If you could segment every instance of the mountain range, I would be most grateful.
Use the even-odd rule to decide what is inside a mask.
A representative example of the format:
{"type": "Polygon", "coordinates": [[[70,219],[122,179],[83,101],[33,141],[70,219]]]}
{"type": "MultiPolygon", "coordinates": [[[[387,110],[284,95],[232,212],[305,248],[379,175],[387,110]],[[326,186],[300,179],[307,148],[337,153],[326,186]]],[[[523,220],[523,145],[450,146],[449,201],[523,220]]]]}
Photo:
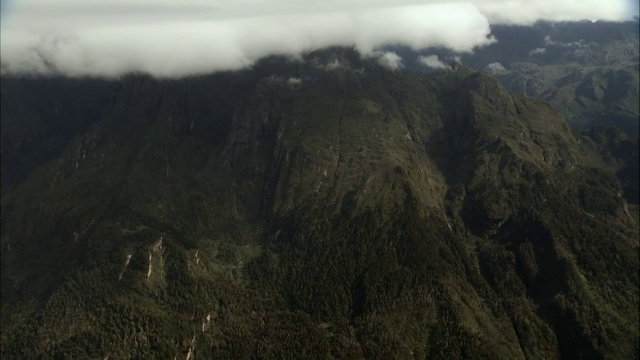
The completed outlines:
{"type": "Polygon", "coordinates": [[[583,21],[579,22],[557,23],[539,22],[532,26],[492,26],[492,35],[498,41],[469,54],[457,54],[444,49],[431,49],[420,52],[400,48],[396,50],[406,61],[408,68],[418,71],[425,71],[425,65],[414,59],[421,55],[437,54],[446,62],[461,62],[474,68],[488,71],[497,76],[508,91],[526,94],[544,99],[555,107],[574,131],[579,133],[596,125],[616,126],[632,137],[640,136],[638,100],[639,94],[638,62],[640,49],[638,21],[620,23],[583,21]]]}
{"type": "MultiPolygon", "coordinates": [[[[495,58],[479,50],[475,59],[502,64],[504,71],[488,71],[464,57],[446,70],[426,72],[416,67],[394,72],[350,49],[335,48],[306,53],[302,62],[268,57],[249,70],[170,80],[133,74],[118,80],[5,77],[1,80],[2,172],[1,229],[1,316],[0,355],[4,358],[100,358],[379,359],[402,358],[455,359],[619,359],[639,357],[639,316],[638,143],[637,52],[609,63],[579,64],[576,59],[527,63],[515,51],[510,62],[494,48],[495,58]]],[[[552,34],[552,41],[571,41],[552,34]]]]}

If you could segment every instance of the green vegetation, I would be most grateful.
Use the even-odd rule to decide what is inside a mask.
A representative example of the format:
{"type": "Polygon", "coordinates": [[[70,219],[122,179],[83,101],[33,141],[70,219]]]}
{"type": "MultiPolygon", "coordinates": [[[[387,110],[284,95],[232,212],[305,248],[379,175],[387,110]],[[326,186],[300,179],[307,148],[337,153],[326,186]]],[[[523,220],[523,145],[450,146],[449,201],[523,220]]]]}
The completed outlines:
{"type": "MultiPolygon", "coordinates": [[[[25,180],[2,195],[2,300],[0,350],[1,358],[174,358],[306,359],[353,358],[506,359],[627,358],[638,352],[638,219],[632,215],[635,158],[631,139],[601,128],[577,138],[554,109],[542,101],[508,93],[496,79],[464,67],[431,75],[387,71],[349,51],[334,50],[309,56],[336,57],[349,66],[328,72],[309,64],[283,65],[272,59],[247,72],[176,81],[157,81],[136,76],[106,87],[118,89],[98,117],[41,166],[26,160],[21,166],[35,168],[25,180]],[[300,77],[303,83],[294,89],[286,84],[287,77],[300,77]]],[[[3,94],[15,91],[3,81],[3,94]]]]}

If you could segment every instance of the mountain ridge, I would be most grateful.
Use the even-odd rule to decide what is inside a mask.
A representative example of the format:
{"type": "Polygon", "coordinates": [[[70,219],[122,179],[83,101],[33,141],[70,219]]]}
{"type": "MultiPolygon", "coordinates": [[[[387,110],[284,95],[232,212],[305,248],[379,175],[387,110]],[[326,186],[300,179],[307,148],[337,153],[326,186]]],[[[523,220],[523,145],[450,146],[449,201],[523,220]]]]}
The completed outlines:
{"type": "MultiPolygon", "coordinates": [[[[556,110],[541,100],[509,94],[495,78],[463,66],[431,75],[389,71],[348,51],[334,56],[350,59],[349,66],[329,72],[310,65],[281,66],[277,61],[247,72],[177,81],[158,81],[143,77],[127,78],[99,116],[70,140],[60,155],[39,166],[21,183],[2,195],[2,355],[9,357],[69,356],[282,358],[294,354],[310,358],[534,358],[623,357],[637,353],[638,222],[630,213],[631,203],[621,196],[623,185],[615,175],[628,163],[614,150],[627,139],[624,134],[595,130],[589,138],[573,135],[556,110]],[[619,163],[613,163],[602,156],[605,148],[619,163]]],[[[3,78],[3,97],[13,91],[3,78]]]]}

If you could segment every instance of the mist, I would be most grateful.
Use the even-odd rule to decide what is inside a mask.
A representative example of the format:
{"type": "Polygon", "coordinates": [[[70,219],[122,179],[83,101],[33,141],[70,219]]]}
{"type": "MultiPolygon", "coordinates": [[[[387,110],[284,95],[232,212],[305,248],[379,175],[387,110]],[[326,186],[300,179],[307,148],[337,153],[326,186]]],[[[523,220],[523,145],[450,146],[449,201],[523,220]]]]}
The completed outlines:
{"type": "Polygon", "coordinates": [[[120,0],[98,3],[81,0],[21,0],[3,9],[0,45],[1,74],[62,75],[76,77],[87,76],[113,78],[132,72],[143,73],[162,78],[171,78],[247,68],[263,57],[271,55],[299,56],[303,53],[330,46],[354,47],[363,57],[377,57],[382,64],[393,69],[401,68],[402,60],[395,54],[380,52],[387,45],[402,45],[417,50],[433,47],[444,47],[459,53],[469,52],[496,41],[490,35],[490,25],[495,24],[511,24],[528,25],[540,20],[557,21],[592,19],[615,21],[630,20],[634,14],[629,1],[557,0],[524,1],[520,0],[431,1],[391,0],[367,1],[363,0],[327,1],[299,0],[239,0],[230,5],[220,0],[149,1],[145,0],[129,1],[120,0]]]}

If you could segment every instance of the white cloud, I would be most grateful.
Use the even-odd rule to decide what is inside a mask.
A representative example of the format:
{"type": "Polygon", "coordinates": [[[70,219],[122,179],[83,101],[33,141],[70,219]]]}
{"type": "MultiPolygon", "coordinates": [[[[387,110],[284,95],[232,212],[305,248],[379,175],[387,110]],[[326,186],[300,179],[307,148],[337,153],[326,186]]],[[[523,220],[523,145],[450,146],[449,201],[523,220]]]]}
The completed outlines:
{"type": "Polygon", "coordinates": [[[493,62],[495,63],[491,63],[486,66],[485,70],[494,74],[498,74],[502,73],[506,71],[505,67],[500,63],[498,62],[493,62]]]}
{"type": "Polygon", "coordinates": [[[232,2],[219,0],[114,0],[101,2],[81,0],[21,0],[3,18],[0,39],[0,56],[3,73],[59,73],[71,76],[98,76],[113,77],[128,72],[144,72],[160,77],[175,77],[248,67],[264,56],[275,54],[291,56],[329,46],[352,46],[365,56],[371,56],[377,49],[390,44],[404,45],[416,50],[434,46],[442,46],[458,52],[467,52],[494,41],[488,37],[491,23],[530,23],[538,19],[565,20],[592,18],[619,20],[627,16],[623,5],[626,1],[610,0],[604,4],[591,0],[549,0],[527,1],[505,0],[327,0],[236,0],[232,2]]]}
{"type": "Polygon", "coordinates": [[[403,67],[402,58],[394,52],[388,52],[375,52],[371,55],[376,58],[377,58],[377,62],[382,66],[388,69],[393,71],[398,70],[403,67]]]}
{"type": "Polygon", "coordinates": [[[559,41],[555,41],[551,39],[552,38],[548,35],[544,37],[544,42],[546,46],[568,47],[585,48],[591,47],[591,46],[595,44],[596,43],[591,42],[587,42],[583,39],[578,40],[578,41],[567,43],[559,41]]]}
{"type": "Polygon", "coordinates": [[[546,53],[546,48],[542,47],[543,48],[538,48],[532,49],[529,53],[529,55],[533,55],[544,54],[546,53]]]}
{"type": "Polygon", "coordinates": [[[631,19],[633,14],[628,0],[608,0],[604,2],[599,0],[488,0],[486,1],[476,1],[480,11],[484,14],[491,23],[530,25],[539,20],[558,21],[566,21],[590,19],[595,19],[616,21],[626,19],[631,19]]]}
{"type": "Polygon", "coordinates": [[[434,69],[443,69],[447,70],[452,68],[448,65],[441,61],[437,55],[430,55],[428,56],[419,56],[417,59],[418,62],[427,67],[434,69]]]}
{"type": "Polygon", "coordinates": [[[327,71],[330,71],[342,68],[344,68],[348,67],[348,65],[341,62],[337,59],[334,58],[325,64],[317,64],[316,67],[327,71]]]}
{"type": "Polygon", "coordinates": [[[302,79],[298,78],[291,77],[287,79],[287,85],[291,87],[298,87],[302,85],[302,79]]]}
{"type": "Polygon", "coordinates": [[[461,56],[455,55],[457,56],[450,57],[450,60],[455,63],[458,64],[462,64],[462,61],[461,56]]]}

